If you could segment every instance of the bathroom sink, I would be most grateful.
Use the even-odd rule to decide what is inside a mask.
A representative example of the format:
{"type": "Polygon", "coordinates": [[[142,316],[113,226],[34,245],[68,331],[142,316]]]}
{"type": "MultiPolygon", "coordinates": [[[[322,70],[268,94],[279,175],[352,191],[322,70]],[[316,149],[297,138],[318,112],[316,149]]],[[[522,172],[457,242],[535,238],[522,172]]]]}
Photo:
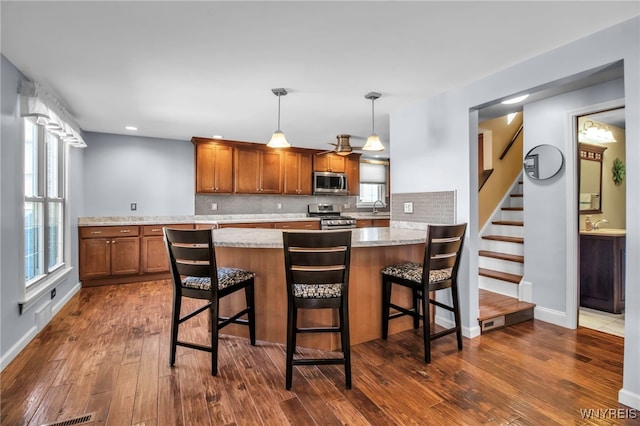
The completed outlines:
{"type": "Polygon", "coordinates": [[[580,231],[580,234],[587,235],[591,235],[614,236],[624,236],[626,235],[626,231],[627,230],[623,229],[602,228],[602,229],[593,230],[589,231],[583,230],[580,231]]]}

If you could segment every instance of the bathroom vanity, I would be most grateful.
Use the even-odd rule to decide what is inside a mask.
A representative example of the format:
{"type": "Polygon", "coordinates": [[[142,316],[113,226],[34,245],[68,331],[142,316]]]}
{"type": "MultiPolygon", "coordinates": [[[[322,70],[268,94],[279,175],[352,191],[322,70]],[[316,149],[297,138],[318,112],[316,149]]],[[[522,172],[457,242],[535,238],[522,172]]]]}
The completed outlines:
{"type": "Polygon", "coordinates": [[[625,230],[607,229],[580,232],[580,306],[618,314],[624,310],[625,303],[624,299],[625,291],[625,254],[626,234],[625,230]]]}

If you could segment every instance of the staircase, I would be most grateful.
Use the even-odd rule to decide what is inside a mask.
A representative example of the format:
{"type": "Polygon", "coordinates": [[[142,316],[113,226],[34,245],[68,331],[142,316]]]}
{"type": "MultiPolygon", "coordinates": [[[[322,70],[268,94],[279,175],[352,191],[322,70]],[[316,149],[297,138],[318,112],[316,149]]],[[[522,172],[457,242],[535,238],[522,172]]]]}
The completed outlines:
{"type": "Polygon", "coordinates": [[[522,176],[519,176],[509,192],[482,231],[479,254],[480,314],[478,318],[482,332],[528,320],[533,318],[533,309],[535,305],[523,299],[527,299],[521,285],[524,271],[524,256],[523,187],[522,176]]]}

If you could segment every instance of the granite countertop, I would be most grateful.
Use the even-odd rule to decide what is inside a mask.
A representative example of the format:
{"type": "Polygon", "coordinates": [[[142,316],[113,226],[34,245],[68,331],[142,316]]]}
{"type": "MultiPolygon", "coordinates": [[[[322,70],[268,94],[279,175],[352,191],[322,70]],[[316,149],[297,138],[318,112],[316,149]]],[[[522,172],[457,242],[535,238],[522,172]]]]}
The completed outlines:
{"type": "MultiPolygon", "coordinates": [[[[267,248],[282,248],[282,230],[259,229],[223,228],[214,230],[214,241],[217,246],[226,247],[267,248]]],[[[424,231],[420,230],[393,228],[355,228],[350,230],[352,231],[352,247],[365,247],[386,246],[419,244],[425,242],[426,235],[424,231]]],[[[299,231],[302,232],[315,232],[313,231],[299,231]]]]}
{"type": "Polygon", "coordinates": [[[602,228],[601,229],[586,231],[588,230],[580,230],[580,234],[583,235],[599,236],[606,237],[617,237],[626,236],[626,230],[624,229],[602,228]]]}

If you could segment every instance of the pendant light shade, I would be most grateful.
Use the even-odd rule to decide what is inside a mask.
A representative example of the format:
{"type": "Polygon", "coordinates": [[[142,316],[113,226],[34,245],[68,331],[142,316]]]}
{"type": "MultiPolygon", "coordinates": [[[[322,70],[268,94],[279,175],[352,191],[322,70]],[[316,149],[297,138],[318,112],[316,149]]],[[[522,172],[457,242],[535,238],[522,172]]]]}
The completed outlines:
{"type": "Polygon", "coordinates": [[[370,92],[365,95],[365,99],[370,99],[372,102],[372,134],[368,137],[366,142],[362,149],[364,151],[383,151],[384,147],[381,142],[379,138],[375,132],[375,125],[374,104],[375,100],[379,98],[382,94],[375,92],[370,92]]]}
{"type": "Polygon", "coordinates": [[[275,88],[271,90],[278,98],[278,107],[277,130],[273,134],[270,140],[267,144],[268,147],[273,148],[287,148],[291,146],[286,139],[285,135],[280,129],[280,97],[287,95],[288,92],[283,88],[275,88]]]}

